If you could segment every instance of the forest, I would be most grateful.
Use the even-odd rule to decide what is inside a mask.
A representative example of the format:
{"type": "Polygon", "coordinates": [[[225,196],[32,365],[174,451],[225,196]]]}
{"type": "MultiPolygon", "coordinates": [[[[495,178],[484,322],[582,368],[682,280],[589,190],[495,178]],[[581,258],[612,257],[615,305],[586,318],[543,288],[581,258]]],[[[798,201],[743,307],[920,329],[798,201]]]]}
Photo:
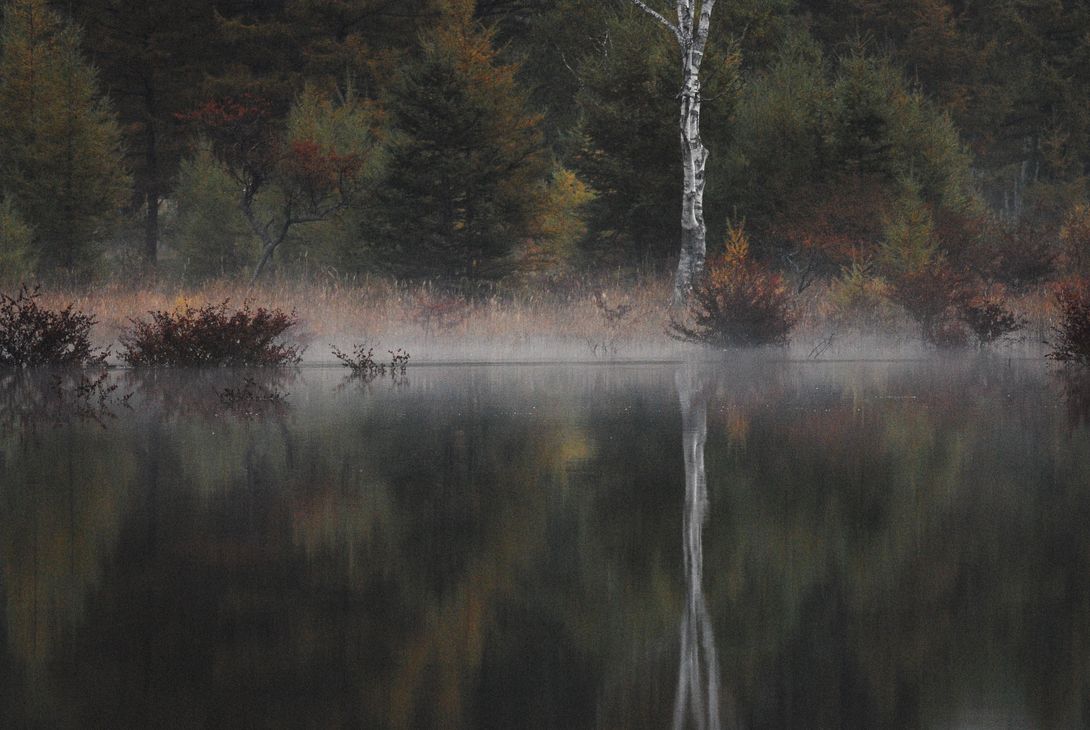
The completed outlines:
{"type": "Polygon", "coordinates": [[[7,288],[38,280],[50,291],[211,290],[241,299],[253,288],[286,281],[304,287],[319,281],[389,292],[431,291],[413,315],[428,322],[458,318],[459,302],[583,296],[606,325],[642,312],[642,298],[654,297],[658,332],[716,345],[786,342],[792,327],[836,322],[855,329],[907,327],[932,346],[995,342],[1030,324],[1046,332],[1059,311],[1087,314],[1090,246],[1090,6],[1068,0],[718,0],[706,32],[699,88],[687,96],[672,3],[614,0],[6,0],[0,34],[0,279],[7,288]],[[666,315],[682,234],[684,160],[678,136],[679,98],[703,102],[698,124],[707,261],[692,282],[687,316],[666,315]]]}

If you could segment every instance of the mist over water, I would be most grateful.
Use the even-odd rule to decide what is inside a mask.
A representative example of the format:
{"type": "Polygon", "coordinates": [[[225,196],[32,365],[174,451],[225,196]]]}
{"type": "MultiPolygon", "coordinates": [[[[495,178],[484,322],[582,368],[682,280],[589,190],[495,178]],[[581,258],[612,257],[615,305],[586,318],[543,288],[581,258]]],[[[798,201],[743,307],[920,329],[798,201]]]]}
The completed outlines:
{"type": "Polygon", "coordinates": [[[309,367],[269,379],[230,370],[110,374],[130,400],[93,417],[51,402],[49,376],[11,374],[0,383],[0,727],[312,726],[319,727],[1079,727],[1088,723],[1090,643],[1090,427],[1065,384],[1036,362],[988,358],[855,363],[773,362],[757,359],[719,364],[410,367],[403,378],[346,379],[342,370],[309,367]],[[286,396],[276,407],[230,408],[217,394],[249,377],[286,396]]]}

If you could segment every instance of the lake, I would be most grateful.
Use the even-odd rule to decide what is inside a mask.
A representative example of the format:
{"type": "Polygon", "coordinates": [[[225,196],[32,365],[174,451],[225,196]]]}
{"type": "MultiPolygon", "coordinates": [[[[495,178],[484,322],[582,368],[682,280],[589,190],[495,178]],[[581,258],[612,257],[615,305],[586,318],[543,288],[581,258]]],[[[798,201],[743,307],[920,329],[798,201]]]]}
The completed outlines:
{"type": "Polygon", "coordinates": [[[714,728],[1084,727],[1090,724],[1090,431],[1087,402],[1039,362],[965,358],[903,362],[816,363],[744,361],[721,365],[413,366],[402,376],[363,382],[332,368],[311,367],[277,376],[232,372],[112,372],[106,380],[0,373],[0,727],[714,728]]]}

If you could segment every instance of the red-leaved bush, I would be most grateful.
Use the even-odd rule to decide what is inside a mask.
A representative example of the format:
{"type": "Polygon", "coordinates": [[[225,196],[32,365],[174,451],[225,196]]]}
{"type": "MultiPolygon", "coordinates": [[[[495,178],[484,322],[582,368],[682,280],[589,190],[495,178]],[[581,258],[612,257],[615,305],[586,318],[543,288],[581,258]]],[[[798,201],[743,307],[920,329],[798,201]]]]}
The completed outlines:
{"type": "Polygon", "coordinates": [[[122,360],[133,367],[164,366],[281,366],[295,364],[301,359],[301,347],[283,343],[280,338],[298,321],[294,312],[286,313],[278,309],[253,308],[247,303],[239,310],[229,313],[226,301],[221,304],[195,308],[188,305],[173,312],[150,311],[150,320],[132,320],[130,328],[121,334],[122,360]]]}
{"type": "Polygon", "coordinates": [[[750,257],[747,236],[741,228],[732,228],[728,233],[727,250],[709,260],[703,277],[696,285],[691,294],[686,321],[672,319],[669,325],[669,333],[676,338],[720,348],[740,346],[784,345],[796,320],[792,297],[782,276],[771,271],[750,257]]]}
{"type": "Polygon", "coordinates": [[[95,350],[90,341],[90,331],[96,322],[94,316],[74,309],[72,305],[60,310],[51,310],[38,304],[39,288],[30,289],[24,284],[14,296],[0,293],[0,367],[71,366],[100,365],[104,362],[108,352],[95,350]]]}

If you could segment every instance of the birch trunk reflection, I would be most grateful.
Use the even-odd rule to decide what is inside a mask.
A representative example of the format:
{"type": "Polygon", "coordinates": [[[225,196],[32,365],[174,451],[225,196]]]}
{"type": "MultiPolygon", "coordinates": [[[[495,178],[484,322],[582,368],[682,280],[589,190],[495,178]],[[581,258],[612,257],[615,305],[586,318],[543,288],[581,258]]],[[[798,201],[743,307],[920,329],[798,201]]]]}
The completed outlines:
{"type": "Polygon", "coordinates": [[[686,605],[681,624],[679,676],[673,716],[673,728],[683,728],[687,714],[691,715],[694,726],[702,730],[716,730],[721,727],[719,712],[719,675],[713,630],[702,586],[702,534],[708,503],[704,456],[707,428],[707,411],[706,392],[694,379],[693,371],[685,369],[675,375],[682,416],[686,485],[686,496],[683,523],[684,565],[686,576],[686,605]]]}

